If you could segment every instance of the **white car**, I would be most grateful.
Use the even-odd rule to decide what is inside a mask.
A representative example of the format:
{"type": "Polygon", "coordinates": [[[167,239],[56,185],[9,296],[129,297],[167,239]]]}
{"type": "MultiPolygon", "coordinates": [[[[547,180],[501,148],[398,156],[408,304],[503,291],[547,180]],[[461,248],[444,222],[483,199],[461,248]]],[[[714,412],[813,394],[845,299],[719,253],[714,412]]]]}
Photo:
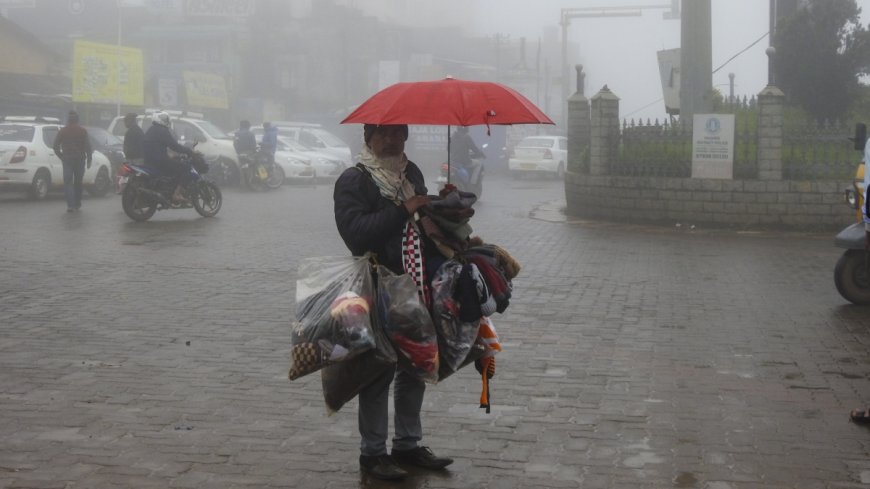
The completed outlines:
{"type": "Polygon", "coordinates": [[[560,136],[529,136],[517,143],[509,160],[508,165],[511,176],[516,177],[526,174],[547,174],[561,179],[566,171],[567,159],[567,138],[560,136]]]}
{"type": "Polygon", "coordinates": [[[312,149],[286,136],[278,136],[279,147],[292,152],[301,157],[309,160],[314,171],[315,177],[318,181],[334,181],[347,167],[343,161],[334,157],[330,154],[312,149]]]}
{"type": "Polygon", "coordinates": [[[316,178],[316,173],[310,161],[303,156],[294,151],[290,150],[279,140],[275,153],[275,163],[279,165],[283,170],[285,174],[285,180],[299,183],[304,182],[313,182],[316,178]]]}
{"type": "MultiPolygon", "coordinates": [[[[62,125],[58,119],[35,117],[5,117],[0,120],[0,189],[24,189],[29,191],[32,198],[39,200],[44,199],[50,190],[63,190],[63,165],[53,148],[55,138],[62,125]]],[[[92,196],[101,197],[107,194],[112,185],[111,174],[111,165],[108,158],[98,151],[93,151],[91,167],[85,170],[82,187],[92,196]]]]}
{"type": "MultiPolygon", "coordinates": [[[[312,150],[328,155],[328,159],[342,162],[345,168],[353,165],[351,150],[343,140],[324,129],[318,124],[282,121],[273,121],[273,125],[278,128],[279,135],[294,140],[312,150]]],[[[262,128],[255,128],[251,130],[258,134],[262,134],[262,128]]]]}
{"type": "MultiPolygon", "coordinates": [[[[196,150],[202,153],[210,163],[219,166],[214,169],[214,178],[226,181],[220,183],[238,184],[240,175],[238,157],[233,146],[232,137],[209,121],[186,114],[173,111],[165,111],[170,114],[172,130],[180,143],[186,146],[191,146],[196,142],[196,150]]],[[[122,116],[114,118],[108,128],[109,132],[123,139],[126,129],[122,116]]],[[[137,121],[144,131],[147,131],[151,124],[151,115],[137,116],[137,121]]]]}

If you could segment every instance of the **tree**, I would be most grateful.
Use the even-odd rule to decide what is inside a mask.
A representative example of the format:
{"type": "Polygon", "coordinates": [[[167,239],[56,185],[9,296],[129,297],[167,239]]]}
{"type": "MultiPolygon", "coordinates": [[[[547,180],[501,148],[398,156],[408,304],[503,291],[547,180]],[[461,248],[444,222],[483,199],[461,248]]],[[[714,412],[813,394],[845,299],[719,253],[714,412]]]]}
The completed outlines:
{"type": "Polygon", "coordinates": [[[834,119],[846,115],[859,92],[859,75],[867,74],[870,63],[870,46],[867,29],[859,23],[860,10],[855,0],[810,0],[805,7],[797,9],[793,14],[781,20],[777,26],[775,41],[776,53],[774,58],[776,79],[776,84],[784,91],[791,101],[801,106],[816,119],[834,119]]]}

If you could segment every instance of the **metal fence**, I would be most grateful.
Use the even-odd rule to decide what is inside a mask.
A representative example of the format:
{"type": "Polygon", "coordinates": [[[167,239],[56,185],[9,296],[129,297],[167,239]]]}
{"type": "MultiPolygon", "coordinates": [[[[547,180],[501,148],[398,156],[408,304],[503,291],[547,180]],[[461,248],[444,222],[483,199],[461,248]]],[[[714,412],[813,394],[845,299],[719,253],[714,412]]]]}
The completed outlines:
{"type": "MultiPolygon", "coordinates": [[[[662,121],[623,120],[619,139],[613,143],[611,163],[608,173],[619,176],[647,176],[687,178],[691,176],[692,140],[691,128],[684,128],[678,119],[662,121]]],[[[825,122],[820,123],[810,122],[798,124],[788,122],[784,131],[782,154],[783,170],[783,180],[822,180],[851,178],[861,156],[856,154],[850,141],[852,129],[846,122],[825,122]]],[[[735,114],[734,179],[755,179],[758,175],[758,123],[757,102],[755,97],[739,97],[731,101],[725,101],[715,111],[735,114]]]]}

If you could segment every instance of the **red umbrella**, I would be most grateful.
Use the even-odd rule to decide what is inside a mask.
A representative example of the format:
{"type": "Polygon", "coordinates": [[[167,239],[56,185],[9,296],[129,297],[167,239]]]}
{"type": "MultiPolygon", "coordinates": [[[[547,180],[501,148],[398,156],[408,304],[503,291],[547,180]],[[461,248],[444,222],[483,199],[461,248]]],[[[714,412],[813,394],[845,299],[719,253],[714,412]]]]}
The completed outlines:
{"type": "MultiPolygon", "coordinates": [[[[555,124],[552,120],[525,97],[509,87],[493,82],[460,80],[449,76],[441,80],[397,83],[378,92],[364,102],[341,122],[385,125],[398,124],[463,126],[482,125],[543,124],[555,124]]],[[[448,168],[450,164],[450,130],[448,126],[448,168]]]]}
{"type": "Polygon", "coordinates": [[[464,126],[497,124],[501,125],[520,124],[554,124],[554,122],[524,96],[509,87],[493,82],[469,81],[448,77],[442,80],[398,83],[381,90],[363,103],[342,121],[342,123],[442,125],[457,125],[464,126]]]}

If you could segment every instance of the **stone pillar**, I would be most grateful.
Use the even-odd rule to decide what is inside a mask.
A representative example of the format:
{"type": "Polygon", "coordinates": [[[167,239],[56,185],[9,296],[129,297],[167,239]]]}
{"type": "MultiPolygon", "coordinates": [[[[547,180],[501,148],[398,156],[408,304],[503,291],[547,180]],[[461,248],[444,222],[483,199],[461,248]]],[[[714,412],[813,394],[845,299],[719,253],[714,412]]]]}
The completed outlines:
{"type": "Polygon", "coordinates": [[[618,142],[620,128],[619,121],[619,99],[606,85],[591,100],[590,156],[590,175],[607,175],[609,167],[616,155],[616,149],[618,142]]]}
{"type": "Polygon", "coordinates": [[[590,140],[590,106],[589,101],[584,95],[584,89],[583,85],[585,76],[582,72],[582,66],[577,64],[577,90],[568,100],[568,118],[567,125],[568,147],[568,171],[587,173],[590,169],[583,163],[583,156],[588,147],[590,140]]]}
{"type": "Polygon", "coordinates": [[[757,155],[759,180],[782,180],[783,174],[782,156],[785,95],[778,87],[769,85],[759,93],[758,98],[759,113],[758,130],[758,151],[757,155]]]}

